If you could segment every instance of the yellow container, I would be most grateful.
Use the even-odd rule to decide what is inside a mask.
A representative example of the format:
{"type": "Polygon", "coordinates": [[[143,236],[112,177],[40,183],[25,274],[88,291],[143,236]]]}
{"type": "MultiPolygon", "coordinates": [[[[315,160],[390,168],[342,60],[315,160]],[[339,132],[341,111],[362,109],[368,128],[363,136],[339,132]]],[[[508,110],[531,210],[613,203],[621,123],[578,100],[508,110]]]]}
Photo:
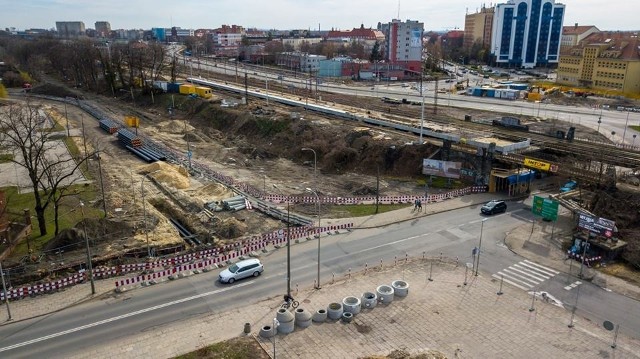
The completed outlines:
{"type": "Polygon", "coordinates": [[[212,92],[211,88],[205,87],[196,87],[195,90],[198,95],[199,96],[203,98],[207,99],[212,97],[212,92]]]}
{"type": "Polygon", "coordinates": [[[180,93],[181,94],[185,94],[187,95],[196,93],[196,88],[194,85],[190,84],[181,84],[179,89],[180,93]]]}

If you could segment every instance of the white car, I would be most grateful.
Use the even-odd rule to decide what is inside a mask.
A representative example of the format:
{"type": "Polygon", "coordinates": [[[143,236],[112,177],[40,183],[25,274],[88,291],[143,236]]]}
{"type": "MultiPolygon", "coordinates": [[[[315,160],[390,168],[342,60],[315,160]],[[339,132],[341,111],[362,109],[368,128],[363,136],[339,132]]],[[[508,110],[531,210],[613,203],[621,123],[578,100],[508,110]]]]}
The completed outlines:
{"type": "Polygon", "coordinates": [[[230,266],[219,274],[219,281],[222,283],[233,283],[237,280],[253,276],[253,277],[257,277],[263,272],[264,268],[261,262],[257,259],[249,259],[247,260],[240,261],[230,266]]]}

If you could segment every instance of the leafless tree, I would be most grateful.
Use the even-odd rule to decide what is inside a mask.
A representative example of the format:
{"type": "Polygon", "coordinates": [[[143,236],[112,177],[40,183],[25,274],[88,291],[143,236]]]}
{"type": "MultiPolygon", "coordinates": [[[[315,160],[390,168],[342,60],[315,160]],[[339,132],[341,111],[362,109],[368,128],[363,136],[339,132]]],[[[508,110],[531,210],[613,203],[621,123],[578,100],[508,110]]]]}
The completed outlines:
{"type": "Polygon", "coordinates": [[[77,160],[69,156],[53,155],[55,143],[49,140],[47,127],[49,120],[42,110],[29,102],[25,105],[12,105],[4,107],[0,115],[0,129],[2,130],[0,138],[0,147],[11,150],[14,154],[10,161],[23,168],[27,171],[35,202],[35,210],[41,236],[47,234],[45,212],[49,204],[55,203],[59,195],[58,191],[73,182],[72,178],[77,171],[80,164],[85,161],[87,157],[77,160]]]}

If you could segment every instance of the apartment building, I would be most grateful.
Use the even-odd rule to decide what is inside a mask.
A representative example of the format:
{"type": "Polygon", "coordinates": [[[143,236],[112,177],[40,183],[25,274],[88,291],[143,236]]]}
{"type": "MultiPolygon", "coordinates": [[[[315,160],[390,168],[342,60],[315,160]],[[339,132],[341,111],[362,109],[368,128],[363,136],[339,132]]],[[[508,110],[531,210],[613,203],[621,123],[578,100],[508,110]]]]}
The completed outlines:
{"type": "Polygon", "coordinates": [[[385,39],[385,35],[379,30],[364,28],[362,24],[361,27],[350,30],[335,30],[329,31],[326,37],[326,41],[341,44],[357,43],[363,45],[366,51],[371,51],[377,42],[378,43],[383,46],[385,39]]]}
{"type": "Polygon", "coordinates": [[[384,24],[379,24],[378,29],[385,35],[385,58],[390,64],[397,65],[403,65],[406,71],[420,74],[422,66],[422,56],[424,24],[417,21],[407,20],[403,22],[397,19],[393,19],[390,23],[384,24]]]}
{"type": "Polygon", "coordinates": [[[465,14],[464,41],[463,45],[465,49],[470,49],[476,41],[483,46],[491,46],[491,37],[494,14],[495,9],[492,7],[488,8],[483,6],[480,11],[472,14],[465,14]]]}
{"type": "Polygon", "coordinates": [[[59,37],[66,38],[73,38],[85,35],[86,31],[84,22],[78,21],[61,21],[56,23],[56,29],[59,37]]]}
{"type": "Polygon", "coordinates": [[[561,48],[570,48],[577,45],[583,40],[591,34],[596,33],[600,31],[596,26],[590,25],[579,25],[575,22],[574,26],[564,26],[563,29],[561,41],[561,48]]]}
{"type": "Polygon", "coordinates": [[[101,38],[110,37],[111,33],[111,27],[109,22],[105,21],[97,21],[96,23],[95,21],[95,26],[96,36],[101,38]]]}
{"type": "Polygon", "coordinates": [[[640,94],[640,57],[639,53],[640,43],[637,32],[600,32],[592,34],[566,52],[561,55],[557,71],[557,83],[561,85],[586,87],[606,92],[632,94],[640,94]]]}
{"type": "Polygon", "coordinates": [[[509,0],[506,4],[496,4],[492,27],[491,46],[491,52],[499,66],[532,68],[542,66],[554,65],[558,63],[560,52],[560,43],[565,10],[565,4],[556,4],[554,0],[509,0]]]}

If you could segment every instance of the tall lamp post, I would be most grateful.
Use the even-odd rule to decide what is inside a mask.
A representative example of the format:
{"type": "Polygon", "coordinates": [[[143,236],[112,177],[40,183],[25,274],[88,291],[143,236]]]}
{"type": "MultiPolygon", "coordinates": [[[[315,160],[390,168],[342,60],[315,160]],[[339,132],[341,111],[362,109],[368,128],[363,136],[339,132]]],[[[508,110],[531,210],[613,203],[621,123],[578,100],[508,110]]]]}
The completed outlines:
{"type": "MultiPolygon", "coordinates": [[[[287,273],[286,277],[287,281],[287,297],[291,298],[291,274],[290,267],[291,269],[290,252],[290,203],[287,199],[287,273]]],[[[284,197],[283,193],[280,190],[275,184],[272,184],[273,188],[279,191],[282,196],[284,197]]]]}
{"type": "Polygon", "coordinates": [[[303,148],[300,150],[305,151],[309,151],[313,152],[314,158],[314,184],[316,191],[317,189],[317,157],[316,152],[314,149],[308,148],[303,148]]]}
{"type": "Polygon", "coordinates": [[[143,209],[144,227],[147,247],[148,257],[151,258],[151,254],[149,238],[148,233],[147,220],[146,203],[145,198],[144,181],[146,177],[154,173],[160,171],[158,170],[150,172],[145,175],[144,175],[141,181],[141,189],[142,199],[143,209]]]}
{"type": "MultiPolygon", "coordinates": [[[[321,249],[320,240],[320,232],[318,232],[317,253],[317,274],[316,285],[315,289],[319,289],[321,288],[320,283],[320,247],[321,249]]],[[[309,188],[306,188],[307,191],[313,193],[315,196],[318,210],[317,214],[318,218],[318,231],[320,231],[321,222],[320,211],[320,201],[317,192],[309,188]]]]}
{"type": "Polygon", "coordinates": [[[475,276],[478,276],[478,272],[480,260],[481,250],[482,241],[483,231],[484,222],[488,221],[487,220],[487,218],[486,218],[481,221],[481,229],[480,233],[479,244],[477,254],[477,262],[476,267],[475,276]]]}
{"type": "Polygon", "coordinates": [[[83,224],[83,228],[85,240],[86,247],[88,274],[90,281],[92,294],[96,293],[94,280],[92,266],[91,252],[90,251],[89,242],[86,227],[84,212],[84,203],[80,202],[82,216],[83,224]]]}
{"type": "Polygon", "coordinates": [[[12,320],[12,316],[10,311],[9,302],[9,298],[4,277],[4,274],[1,261],[0,259],[0,275],[2,282],[2,287],[4,295],[5,303],[7,310],[8,316],[8,320],[12,320]]]}

